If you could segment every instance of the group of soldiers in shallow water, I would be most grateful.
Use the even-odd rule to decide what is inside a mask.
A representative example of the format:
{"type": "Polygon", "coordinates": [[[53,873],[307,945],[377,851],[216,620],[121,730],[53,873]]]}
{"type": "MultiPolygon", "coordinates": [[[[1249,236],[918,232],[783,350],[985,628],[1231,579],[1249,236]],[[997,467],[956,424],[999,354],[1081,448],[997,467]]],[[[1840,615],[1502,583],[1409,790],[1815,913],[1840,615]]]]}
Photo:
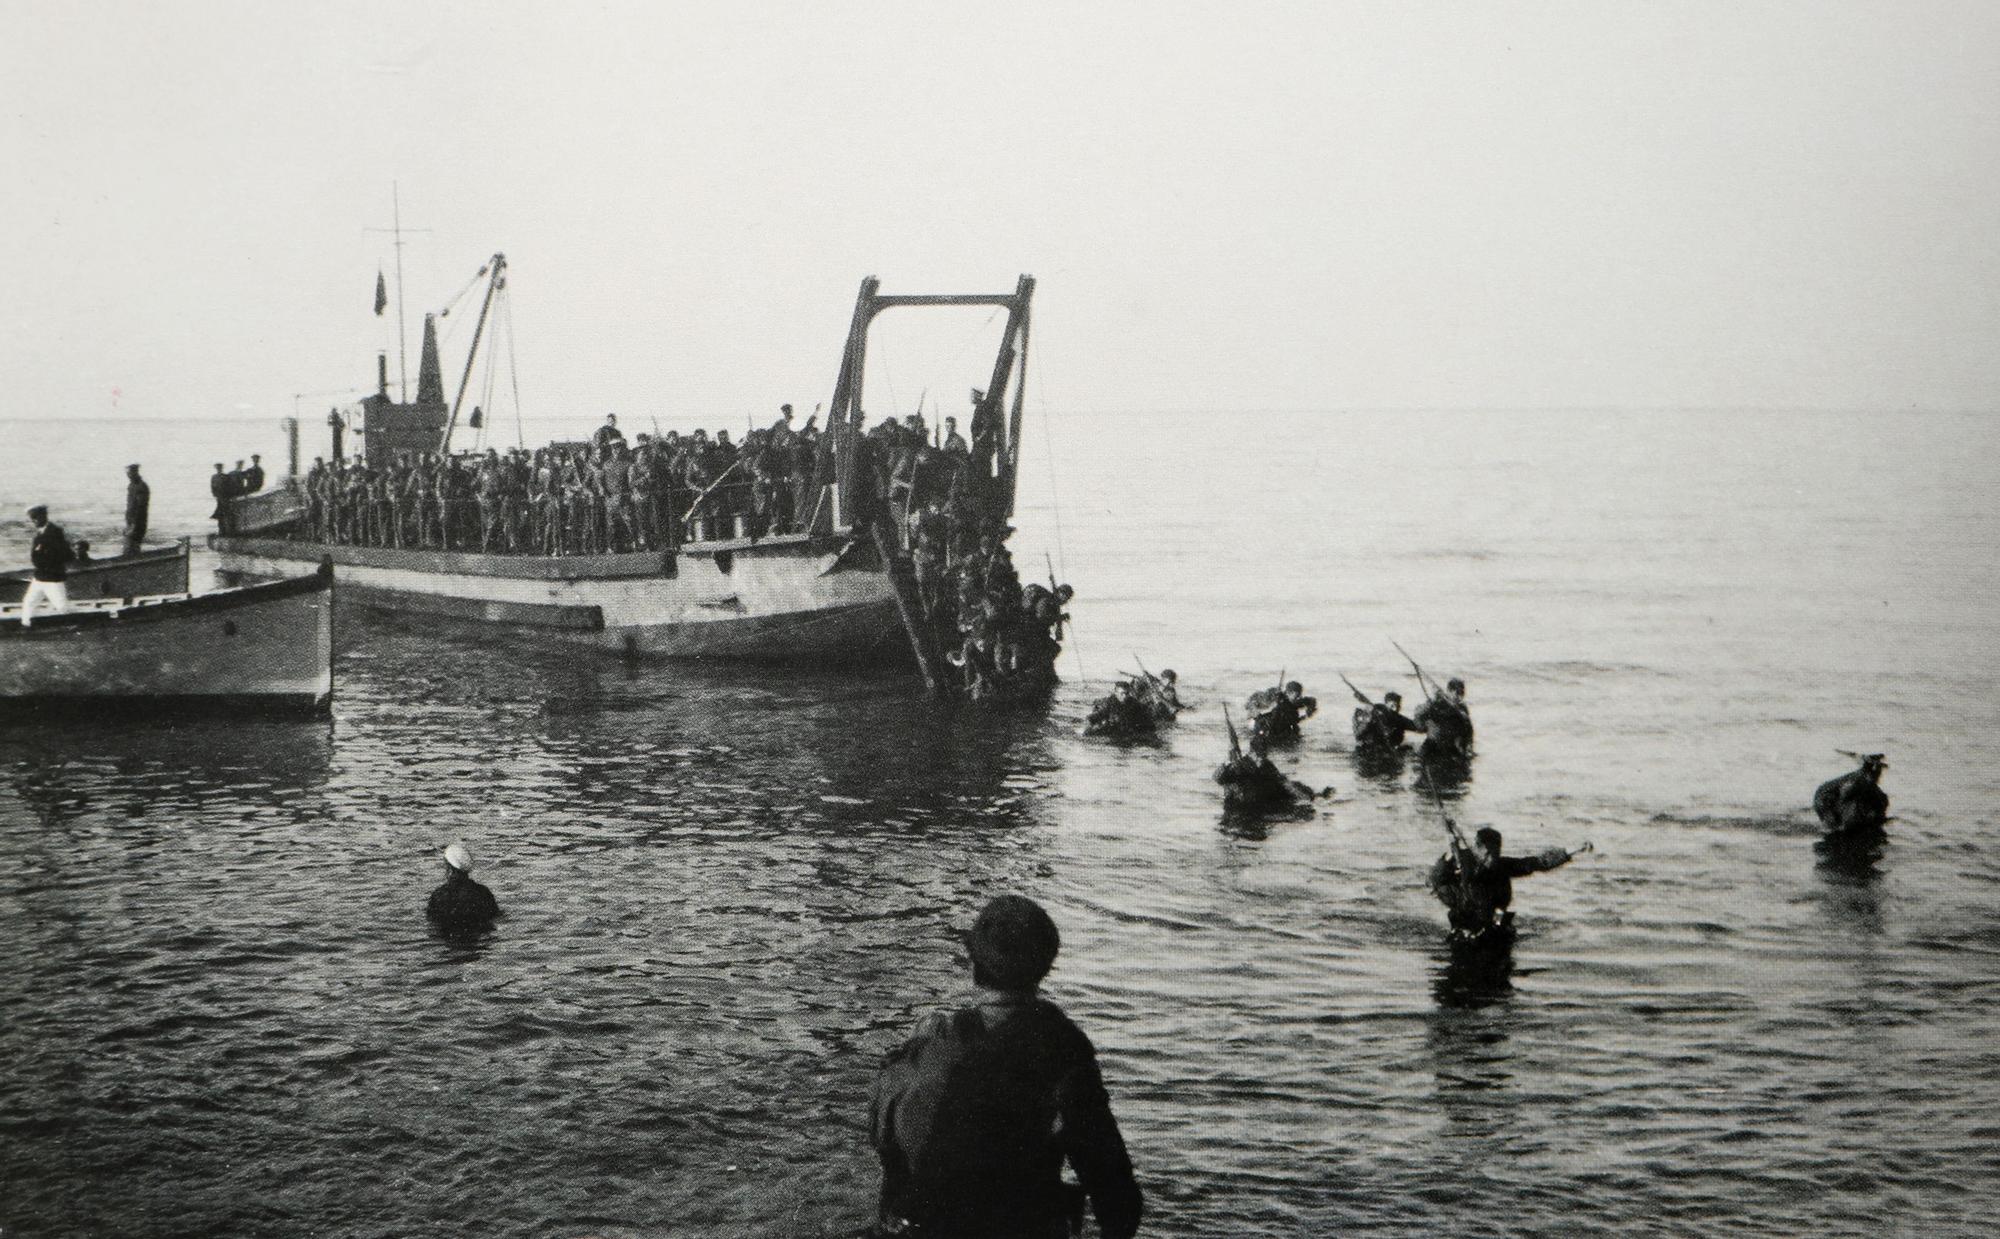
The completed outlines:
{"type": "MultiPolygon", "coordinates": [[[[959,1239],[1061,1239],[1081,1233],[1086,1209],[1106,1239],[1131,1239],[1144,1217],[1144,1199],[1088,1037],[1039,989],[1061,949],[1057,925],[1035,901],[1011,893],[988,901],[963,937],[975,993],[969,1005],[927,1017],[882,1063],[871,1089],[869,1131],[882,1171],[875,1222],[848,1239],[943,1236],[959,1239]]],[[[1561,867],[1592,845],[1509,857],[1499,831],[1481,827],[1469,841],[1445,813],[1451,846],[1429,869],[1429,887],[1447,910],[1456,960],[1502,958],[1512,939],[1513,879],[1561,867]]],[[[1359,693],[1352,724],[1357,749],[1401,744],[1405,733],[1422,732],[1421,760],[1469,758],[1472,728],[1463,682],[1454,678],[1406,719],[1396,693],[1375,704],[1359,693]]],[[[1269,745],[1299,739],[1299,724],[1317,713],[1317,703],[1294,681],[1255,693],[1246,704],[1252,727],[1250,754],[1235,753],[1215,776],[1231,793],[1285,776],[1250,772],[1270,768],[1269,745]]],[[[1870,753],[1857,770],[1822,784],[1812,802],[1831,843],[1879,849],[1889,817],[1879,781],[1885,758],[1870,753]]],[[[431,895],[427,912],[440,931],[454,937],[483,932],[500,912],[490,891],[471,877],[471,854],[456,842],[445,851],[446,881],[431,895]]],[[[1092,719],[1143,718],[1155,728],[1186,709],[1173,671],[1142,673],[1120,681],[1092,719]]],[[[1295,783],[1293,796],[1314,794],[1295,783]]]]}
{"type": "MultiPolygon", "coordinates": [[[[1351,717],[1354,751],[1363,761],[1399,757],[1409,734],[1420,734],[1419,761],[1450,836],[1449,847],[1428,872],[1428,887],[1446,908],[1454,948],[1487,947],[1512,942],[1512,879],[1556,868],[1593,849],[1588,842],[1573,850],[1555,847],[1531,856],[1506,856],[1501,832],[1487,826],[1466,839],[1437,796],[1437,783],[1467,771],[1473,750],[1474,730],[1463,680],[1453,676],[1440,688],[1412,663],[1427,698],[1412,716],[1403,715],[1401,694],[1388,692],[1376,703],[1343,677],[1358,704],[1351,717]]],[[[1231,754],[1213,774],[1224,790],[1225,814],[1280,813],[1302,807],[1334,789],[1317,790],[1283,773],[1269,757],[1271,747],[1298,741],[1301,722],[1317,714],[1318,704],[1296,680],[1253,693],[1244,706],[1252,731],[1245,747],[1225,707],[1231,754]]],[[[1881,754],[1846,754],[1862,762],[1857,770],[1824,783],[1815,793],[1813,807],[1826,831],[1817,848],[1830,862],[1866,865],[1878,857],[1886,839],[1888,799],[1878,784],[1886,762],[1881,754]]],[[[1129,737],[1153,734],[1189,707],[1179,697],[1177,676],[1170,669],[1157,676],[1142,672],[1120,678],[1109,694],[1093,703],[1084,734],[1129,737]]]]}

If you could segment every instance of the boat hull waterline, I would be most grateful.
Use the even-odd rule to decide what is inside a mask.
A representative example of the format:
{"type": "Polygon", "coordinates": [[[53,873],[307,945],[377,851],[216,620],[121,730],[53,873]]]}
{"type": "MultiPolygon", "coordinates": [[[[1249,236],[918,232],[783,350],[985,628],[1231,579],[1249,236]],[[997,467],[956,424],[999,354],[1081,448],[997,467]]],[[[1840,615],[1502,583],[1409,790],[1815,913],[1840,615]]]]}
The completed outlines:
{"type": "Polygon", "coordinates": [[[218,537],[211,540],[226,578],[265,579],[296,573],[304,563],[331,562],[345,603],[511,628],[547,638],[624,654],[778,662],[830,658],[908,660],[891,585],[880,570],[847,565],[819,539],[774,539],[717,546],[700,552],[649,552],[567,557],[522,556],[360,547],[260,538],[218,537]]]}

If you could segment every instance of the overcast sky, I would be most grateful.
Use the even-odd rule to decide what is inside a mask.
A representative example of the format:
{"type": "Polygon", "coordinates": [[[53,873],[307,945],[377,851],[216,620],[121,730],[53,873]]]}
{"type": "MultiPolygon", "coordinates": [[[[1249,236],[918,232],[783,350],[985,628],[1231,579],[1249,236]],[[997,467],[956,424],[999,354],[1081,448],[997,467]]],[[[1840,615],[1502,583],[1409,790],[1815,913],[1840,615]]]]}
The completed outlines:
{"type": "MultiPolygon", "coordinates": [[[[2000,4],[1810,3],[736,5],[0,3],[0,101],[4,101],[2,415],[281,415],[297,394],[367,385],[395,321],[370,314],[377,266],[390,270],[391,182],[413,233],[404,254],[411,333],[496,249],[508,253],[522,400],[530,415],[611,410],[690,421],[827,398],[858,279],[874,273],[889,291],[1006,290],[1021,271],[1037,275],[1035,398],[1076,410],[1597,407],[1996,408],[2000,395],[2000,4]]],[[[934,364],[883,346],[908,405],[934,364]]]]}

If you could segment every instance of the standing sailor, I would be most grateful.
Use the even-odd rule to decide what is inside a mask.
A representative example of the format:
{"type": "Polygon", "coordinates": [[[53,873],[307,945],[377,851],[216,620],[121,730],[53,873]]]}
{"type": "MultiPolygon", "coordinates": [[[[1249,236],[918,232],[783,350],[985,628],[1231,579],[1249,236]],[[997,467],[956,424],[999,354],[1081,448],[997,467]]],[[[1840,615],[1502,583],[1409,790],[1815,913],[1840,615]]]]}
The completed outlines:
{"type": "Polygon", "coordinates": [[[910,1041],[886,1057],[871,1094],[870,1130],[883,1169],[877,1234],[983,1239],[1058,1239],[1074,1233],[1087,1197],[1104,1239],[1129,1239],[1138,1229],[1144,1204],[1088,1037],[1037,990],[1060,950],[1059,932],[1040,905],[1020,895],[1003,895],[986,904],[965,939],[976,989],[972,1005],[926,1018],[910,1041]],[[1064,1162],[1076,1173],[1081,1192],[1063,1183],[1064,1162]]]}
{"type": "Polygon", "coordinates": [[[31,544],[31,578],[21,602],[21,622],[24,629],[31,626],[36,603],[46,600],[52,613],[61,614],[69,609],[66,585],[67,566],[76,558],[62,527],[49,521],[47,506],[36,505],[27,509],[26,515],[33,532],[31,544]]]}
{"type": "Polygon", "coordinates": [[[218,533],[226,535],[234,532],[229,507],[230,502],[234,495],[232,479],[221,462],[216,462],[209,483],[212,497],[217,501],[212,517],[218,524],[218,533]]]}
{"type": "Polygon", "coordinates": [[[450,937],[463,937],[475,935],[487,929],[500,914],[496,899],[489,889],[471,876],[474,863],[470,852],[462,842],[454,842],[445,849],[446,880],[431,893],[427,906],[427,917],[440,932],[450,937]]]}
{"type": "Polygon", "coordinates": [[[148,525],[150,498],[150,486],[140,475],[140,465],[133,463],[126,467],[128,481],[123,535],[124,539],[123,554],[135,555],[141,549],[148,525]]]}
{"type": "Polygon", "coordinates": [[[1881,773],[1887,764],[1883,753],[1860,755],[1861,766],[1854,771],[1823,783],[1815,792],[1812,806],[1831,839],[1857,840],[1884,837],[1890,801],[1879,785],[1881,773]]]}

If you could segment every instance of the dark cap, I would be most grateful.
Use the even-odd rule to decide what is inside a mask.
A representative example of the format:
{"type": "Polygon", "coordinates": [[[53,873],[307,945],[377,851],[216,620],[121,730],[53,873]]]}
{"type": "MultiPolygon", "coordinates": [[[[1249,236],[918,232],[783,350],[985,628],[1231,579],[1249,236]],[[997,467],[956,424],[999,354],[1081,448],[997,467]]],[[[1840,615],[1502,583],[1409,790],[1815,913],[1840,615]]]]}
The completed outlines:
{"type": "Polygon", "coordinates": [[[35,505],[26,509],[26,516],[32,521],[38,521],[46,518],[49,509],[44,505],[35,505]]]}
{"type": "Polygon", "coordinates": [[[1452,691],[1462,693],[1465,691],[1465,684],[1462,679],[1455,677],[1447,681],[1447,688],[1452,691]]]}
{"type": "Polygon", "coordinates": [[[1496,855],[1500,853],[1502,845],[1502,834],[1497,830],[1490,827],[1482,827],[1475,832],[1475,840],[1490,853],[1496,855]]]}
{"type": "Polygon", "coordinates": [[[994,898],[982,909],[964,940],[974,962],[989,983],[1006,990],[1033,989],[1050,970],[1060,948],[1060,937],[1056,925],[1041,906],[1027,897],[1009,894],[994,898]]]}

